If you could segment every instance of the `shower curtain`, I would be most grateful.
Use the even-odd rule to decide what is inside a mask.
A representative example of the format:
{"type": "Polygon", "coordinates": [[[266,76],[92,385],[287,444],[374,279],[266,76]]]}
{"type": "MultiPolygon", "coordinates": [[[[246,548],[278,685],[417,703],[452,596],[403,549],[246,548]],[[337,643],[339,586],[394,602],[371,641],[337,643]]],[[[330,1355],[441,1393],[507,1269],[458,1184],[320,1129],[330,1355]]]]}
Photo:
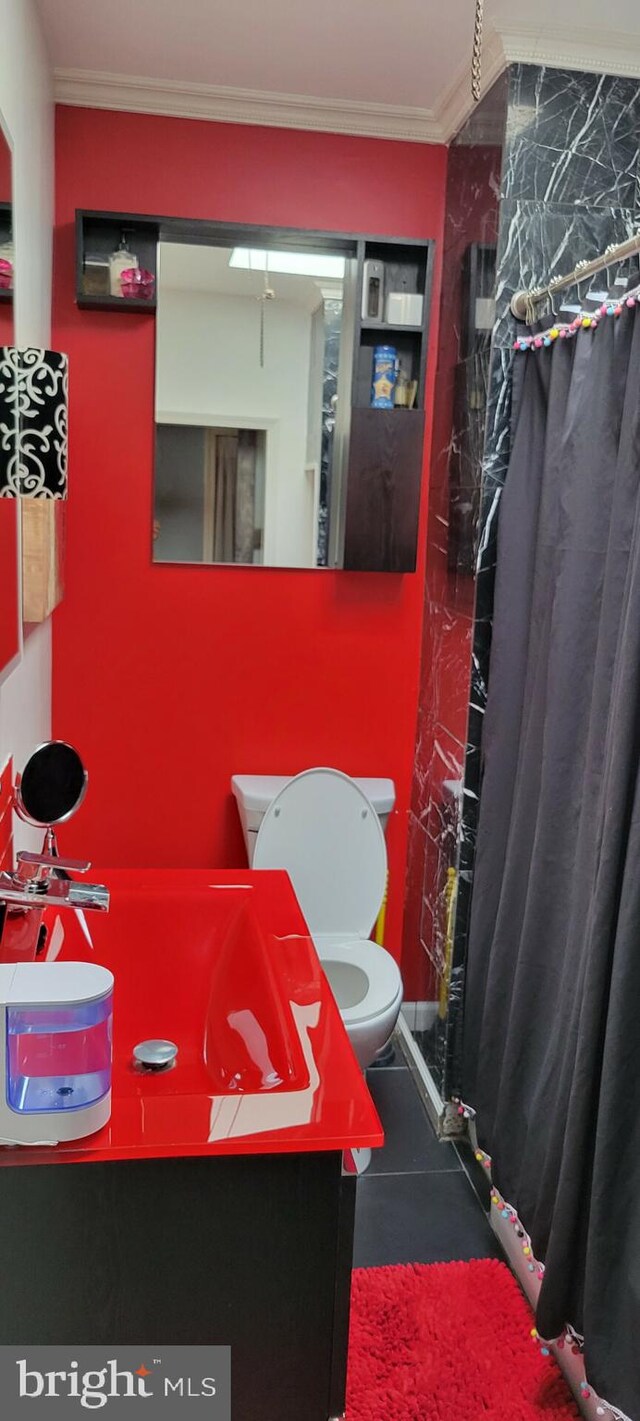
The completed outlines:
{"type": "Polygon", "coordinates": [[[515,357],[515,429],[510,466],[501,504],[490,681],[483,745],[484,764],[467,970],[464,1027],[464,1094],[477,1113],[479,1143],[491,1156],[495,1186],[518,1211],[545,1270],[536,1318],[541,1335],[554,1338],[568,1322],[584,1335],[587,1376],[594,1388],[632,1418],[640,1418],[640,313],[626,307],[591,330],[515,357]]]}

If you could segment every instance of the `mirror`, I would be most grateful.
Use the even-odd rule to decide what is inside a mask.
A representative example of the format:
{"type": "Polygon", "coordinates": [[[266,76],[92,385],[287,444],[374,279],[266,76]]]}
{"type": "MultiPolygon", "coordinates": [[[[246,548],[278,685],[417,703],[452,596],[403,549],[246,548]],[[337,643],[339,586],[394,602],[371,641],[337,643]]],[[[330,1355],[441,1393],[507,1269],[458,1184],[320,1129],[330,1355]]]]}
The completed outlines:
{"type": "Polygon", "coordinates": [[[347,333],[356,259],[336,250],[288,245],[279,251],[276,234],[269,234],[274,244],[264,250],[242,245],[210,245],[161,240],[158,247],[155,429],[156,441],[153,560],[162,563],[212,563],[315,568],[331,564],[332,523],[340,516],[345,440],[340,417],[349,422],[352,346],[347,333]]]}
{"type": "Polygon", "coordinates": [[[80,806],[86,792],[88,776],[78,752],[70,745],[61,741],[52,741],[42,745],[33,753],[25,766],[21,776],[16,776],[15,809],[23,820],[38,827],[45,828],[67,821],[80,806]]]}
{"type": "Polygon", "coordinates": [[[0,118],[0,347],[14,344],[13,304],[14,276],[14,257],[12,215],[12,149],[0,118]]]}
{"type": "Polygon", "coordinates": [[[0,681],[10,672],[20,652],[21,623],[19,585],[19,553],[18,530],[19,504],[18,500],[0,498],[0,681]]]}
{"type": "MultiPolygon", "coordinates": [[[[18,502],[14,499],[0,497],[0,680],[10,671],[19,655],[21,647],[21,628],[19,578],[18,502]]],[[[0,114],[0,409],[3,403],[3,390],[13,389],[13,365],[2,358],[2,348],[14,344],[13,300],[14,268],[12,232],[12,149],[0,114]]],[[[0,495],[6,480],[4,476],[14,446],[13,425],[5,423],[0,413],[0,495]]]]}

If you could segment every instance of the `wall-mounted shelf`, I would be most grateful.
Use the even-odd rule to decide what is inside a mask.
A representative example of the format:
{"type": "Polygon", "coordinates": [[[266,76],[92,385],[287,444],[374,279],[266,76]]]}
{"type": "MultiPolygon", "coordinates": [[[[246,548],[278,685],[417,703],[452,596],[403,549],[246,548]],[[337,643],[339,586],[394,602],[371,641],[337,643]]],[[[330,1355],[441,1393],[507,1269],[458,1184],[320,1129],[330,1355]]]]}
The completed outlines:
{"type": "Polygon", "coordinates": [[[114,310],[134,312],[144,311],[154,313],[156,309],[156,301],[149,299],[126,298],[107,295],[103,296],[79,293],[77,297],[77,306],[82,309],[91,309],[114,310]]]}
{"type": "Polygon", "coordinates": [[[108,258],[119,246],[124,233],[130,250],[137,257],[139,265],[152,273],[155,282],[157,275],[157,247],[160,227],[157,222],[131,214],[78,210],[76,214],[76,299],[79,307],[84,309],[138,312],[156,312],[156,290],[149,299],[118,296],[110,293],[108,287],[108,258]]]}
{"type": "Polygon", "coordinates": [[[377,344],[390,344],[396,349],[400,366],[407,379],[418,384],[416,408],[424,407],[425,379],[433,253],[433,243],[398,239],[363,238],[359,240],[353,387],[353,405],[358,408],[370,408],[373,371],[373,354],[377,344]],[[423,322],[418,325],[371,319],[362,313],[365,308],[364,274],[367,261],[380,263],[383,273],[383,310],[390,292],[423,297],[423,322]]]}
{"type": "Polygon", "coordinates": [[[409,334],[422,336],[423,332],[423,325],[411,325],[404,323],[398,323],[394,324],[367,320],[361,320],[361,330],[375,332],[381,335],[398,334],[409,334]]]}
{"type": "Polygon", "coordinates": [[[424,439],[424,406],[434,242],[365,238],[358,242],[358,271],[351,416],[343,566],[349,570],[407,573],[416,570],[424,439]],[[363,315],[365,262],[371,260],[381,264],[383,272],[383,300],[392,292],[423,296],[423,321],[419,326],[375,320],[363,315]],[[375,408],[371,406],[374,350],[380,344],[393,346],[406,379],[418,385],[415,407],[375,408]]]}

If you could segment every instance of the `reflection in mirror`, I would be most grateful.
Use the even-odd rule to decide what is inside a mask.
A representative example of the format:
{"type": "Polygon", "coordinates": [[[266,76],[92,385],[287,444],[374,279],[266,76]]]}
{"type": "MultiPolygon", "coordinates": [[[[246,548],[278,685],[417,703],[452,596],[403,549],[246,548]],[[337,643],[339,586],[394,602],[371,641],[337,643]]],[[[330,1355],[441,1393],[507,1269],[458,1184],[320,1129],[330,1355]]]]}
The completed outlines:
{"type": "Polygon", "coordinates": [[[20,651],[20,621],[18,527],[19,505],[16,499],[0,499],[0,681],[11,668],[20,651]]]}
{"type": "MultiPolygon", "coordinates": [[[[0,680],[19,655],[21,638],[19,584],[18,507],[15,500],[0,498],[0,680]]],[[[14,344],[13,307],[14,261],[12,231],[12,151],[0,117],[0,348],[14,344]]],[[[0,416],[0,488],[5,484],[3,474],[13,449],[13,441],[0,416]]],[[[0,373],[0,393],[4,376],[0,373]]],[[[0,372],[3,367],[0,353],[0,372]]]]}
{"type": "Polygon", "coordinates": [[[12,153],[10,144],[4,133],[0,117],[0,347],[14,344],[13,309],[14,267],[14,255],[12,221],[12,153]]]}
{"type": "Polygon", "coordinates": [[[156,351],[156,447],[153,555],[156,562],[227,563],[297,567],[327,566],[332,504],[337,507],[342,447],[337,409],[349,410],[350,355],[341,346],[344,299],[354,262],[337,253],[160,242],[158,252],[158,297],[156,351]]]}

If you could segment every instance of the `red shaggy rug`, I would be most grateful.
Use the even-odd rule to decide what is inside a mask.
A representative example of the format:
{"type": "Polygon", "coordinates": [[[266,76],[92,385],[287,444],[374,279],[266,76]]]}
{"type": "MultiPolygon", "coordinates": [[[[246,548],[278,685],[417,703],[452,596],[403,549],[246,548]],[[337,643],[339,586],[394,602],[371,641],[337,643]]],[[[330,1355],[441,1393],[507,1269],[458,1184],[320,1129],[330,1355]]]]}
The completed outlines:
{"type": "Polygon", "coordinates": [[[348,1389],[347,1421],[576,1421],[578,1410],[552,1356],[544,1357],[531,1337],[533,1316],[512,1274],[502,1262],[490,1259],[427,1265],[404,1265],[355,1270],[353,1280],[348,1389]]]}

